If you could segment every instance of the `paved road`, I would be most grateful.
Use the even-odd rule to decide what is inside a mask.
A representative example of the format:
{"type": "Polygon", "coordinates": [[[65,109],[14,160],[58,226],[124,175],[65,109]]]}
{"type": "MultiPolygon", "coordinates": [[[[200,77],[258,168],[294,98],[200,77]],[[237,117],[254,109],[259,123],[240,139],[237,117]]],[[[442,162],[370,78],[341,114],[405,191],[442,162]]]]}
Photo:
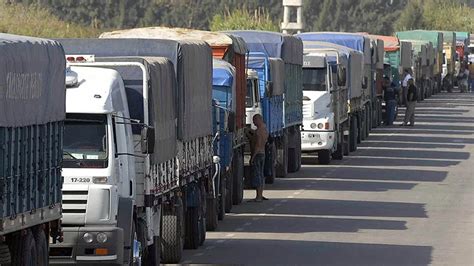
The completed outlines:
{"type": "MultiPolygon", "coordinates": [[[[346,265],[474,265],[474,94],[439,94],[421,103],[417,107],[417,123],[415,128],[377,128],[355,154],[329,166],[323,166],[312,163],[316,158],[306,158],[303,169],[289,178],[277,180],[275,184],[267,188],[266,195],[272,200],[262,203],[244,203],[234,209],[219,226],[219,232],[208,232],[206,243],[199,250],[185,250],[184,263],[243,264],[299,264],[346,265]]],[[[253,191],[246,191],[245,198],[254,197],[253,191]]]]}

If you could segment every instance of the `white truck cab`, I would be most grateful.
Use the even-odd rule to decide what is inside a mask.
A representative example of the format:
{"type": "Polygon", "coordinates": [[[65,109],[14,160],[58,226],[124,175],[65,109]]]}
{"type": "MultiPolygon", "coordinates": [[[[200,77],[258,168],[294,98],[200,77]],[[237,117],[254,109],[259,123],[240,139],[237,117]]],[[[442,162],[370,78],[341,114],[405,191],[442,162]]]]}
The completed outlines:
{"type": "Polygon", "coordinates": [[[260,98],[258,75],[257,71],[248,68],[247,73],[247,84],[246,107],[246,124],[255,130],[255,127],[252,120],[254,115],[259,114],[261,115],[262,113],[260,98]]]}
{"type": "Polygon", "coordinates": [[[320,161],[329,160],[332,153],[335,148],[336,133],[335,130],[334,114],[332,104],[331,92],[333,88],[333,74],[326,60],[326,55],[322,53],[309,53],[304,55],[303,78],[303,129],[301,133],[302,141],[302,152],[317,152],[320,161]]]}
{"type": "Polygon", "coordinates": [[[135,159],[131,156],[119,156],[118,152],[133,154],[133,144],[121,138],[132,135],[131,126],[123,121],[120,117],[129,117],[127,101],[123,82],[118,72],[112,69],[89,67],[71,67],[69,71],[66,98],[66,113],[63,164],[63,211],[64,239],[63,243],[52,246],[52,259],[66,260],[72,258],[79,262],[84,262],[92,260],[107,262],[121,262],[124,258],[123,249],[118,250],[116,243],[123,243],[128,233],[118,226],[119,212],[119,198],[134,198],[135,174],[135,159]]]}

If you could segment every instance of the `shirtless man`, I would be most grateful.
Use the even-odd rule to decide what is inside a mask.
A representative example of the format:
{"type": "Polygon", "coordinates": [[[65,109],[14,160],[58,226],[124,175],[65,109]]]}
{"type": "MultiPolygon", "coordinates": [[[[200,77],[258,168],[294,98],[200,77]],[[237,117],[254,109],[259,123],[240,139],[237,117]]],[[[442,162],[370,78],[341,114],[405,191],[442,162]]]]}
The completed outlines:
{"type": "Polygon", "coordinates": [[[257,129],[255,130],[248,130],[247,135],[250,141],[251,149],[252,156],[250,161],[252,165],[254,176],[252,182],[253,185],[256,189],[256,198],[251,201],[260,202],[266,199],[263,195],[264,175],[265,153],[265,148],[268,138],[268,132],[265,124],[261,115],[257,114],[253,116],[253,122],[257,129]]]}

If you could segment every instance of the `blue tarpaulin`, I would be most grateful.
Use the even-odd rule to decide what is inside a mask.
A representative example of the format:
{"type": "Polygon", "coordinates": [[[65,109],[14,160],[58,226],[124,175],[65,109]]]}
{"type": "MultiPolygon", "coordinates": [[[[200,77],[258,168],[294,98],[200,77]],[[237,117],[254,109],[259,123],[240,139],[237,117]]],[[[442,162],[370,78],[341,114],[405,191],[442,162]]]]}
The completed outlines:
{"type": "Polygon", "coordinates": [[[218,60],[214,59],[213,64],[213,86],[221,86],[232,87],[233,81],[235,74],[235,69],[229,64],[224,64],[225,62],[218,60]]]}
{"type": "Polygon", "coordinates": [[[283,59],[285,63],[300,65],[303,65],[302,44],[300,38],[290,35],[273,32],[257,31],[230,31],[227,33],[242,37],[246,42],[250,52],[260,52],[264,53],[270,57],[283,59]]]}
{"type": "Polygon", "coordinates": [[[343,46],[362,52],[364,52],[364,46],[365,40],[364,36],[356,34],[346,33],[340,33],[322,32],[320,33],[304,33],[296,35],[304,41],[313,41],[328,42],[336,44],[343,46]]]}

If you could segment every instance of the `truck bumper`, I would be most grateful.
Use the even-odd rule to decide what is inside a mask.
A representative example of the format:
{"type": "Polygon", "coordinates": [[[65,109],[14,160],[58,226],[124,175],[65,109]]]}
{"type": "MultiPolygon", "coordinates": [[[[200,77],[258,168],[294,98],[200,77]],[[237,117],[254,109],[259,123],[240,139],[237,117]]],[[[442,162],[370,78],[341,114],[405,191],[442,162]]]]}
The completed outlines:
{"type": "Polygon", "coordinates": [[[302,151],[305,152],[313,152],[321,150],[332,150],[334,146],[335,138],[335,132],[331,131],[301,131],[302,151]]]}
{"type": "Polygon", "coordinates": [[[63,243],[50,244],[50,264],[62,265],[67,264],[103,265],[119,265],[123,264],[124,248],[124,236],[123,229],[115,227],[63,227],[64,239],[63,243]],[[107,240],[104,244],[97,241],[97,233],[103,233],[107,235],[107,240]],[[93,237],[93,241],[90,243],[86,243],[83,238],[85,233],[90,233],[93,237]]]}

